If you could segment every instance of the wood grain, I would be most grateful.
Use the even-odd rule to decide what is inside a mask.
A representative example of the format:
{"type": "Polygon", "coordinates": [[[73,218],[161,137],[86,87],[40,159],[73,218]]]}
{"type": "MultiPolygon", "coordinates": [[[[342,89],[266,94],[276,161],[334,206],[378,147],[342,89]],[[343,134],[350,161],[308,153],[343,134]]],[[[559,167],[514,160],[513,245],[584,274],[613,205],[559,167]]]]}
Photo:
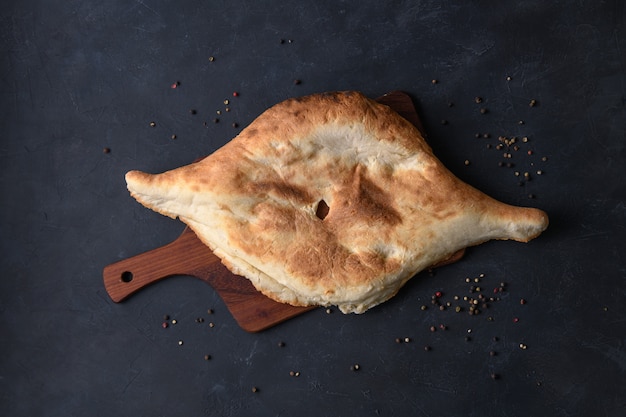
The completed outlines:
{"type": "MultiPolygon", "coordinates": [[[[112,264],[105,267],[103,271],[104,285],[113,302],[119,302],[146,286],[171,276],[184,275],[196,277],[208,283],[220,296],[240,327],[249,332],[258,332],[310,310],[316,307],[297,307],[276,302],[258,292],[247,278],[232,274],[212,252],[209,248],[200,241],[191,229],[185,228],[181,235],[174,241],[166,245],[112,264]]],[[[403,92],[395,91],[376,99],[381,103],[389,106],[424,132],[421,122],[410,97],[403,92]]],[[[457,261],[465,254],[463,250],[433,267],[437,267],[457,261]]]]}

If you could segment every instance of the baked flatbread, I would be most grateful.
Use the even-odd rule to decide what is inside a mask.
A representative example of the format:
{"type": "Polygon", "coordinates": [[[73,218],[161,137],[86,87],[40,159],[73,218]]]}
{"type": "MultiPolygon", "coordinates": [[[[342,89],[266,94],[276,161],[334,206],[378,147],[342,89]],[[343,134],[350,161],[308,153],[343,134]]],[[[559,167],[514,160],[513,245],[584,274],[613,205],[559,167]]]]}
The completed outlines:
{"type": "Polygon", "coordinates": [[[356,92],[338,92],[321,94],[287,100],[268,109],[225,146],[199,162],[156,175],[133,171],[127,173],[126,179],[131,195],[148,208],[186,223],[232,272],[247,277],[260,292],[277,301],[299,306],[318,305],[337,305],[342,312],[361,313],[393,296],[415,274],[464,248],[492,239],[511,239],[526,242],[540,234],[548,225],[547,215],[538,209],[514,207],[497,201],[459,180],[436,158],[418,130],[394,111],[356,92]]]}

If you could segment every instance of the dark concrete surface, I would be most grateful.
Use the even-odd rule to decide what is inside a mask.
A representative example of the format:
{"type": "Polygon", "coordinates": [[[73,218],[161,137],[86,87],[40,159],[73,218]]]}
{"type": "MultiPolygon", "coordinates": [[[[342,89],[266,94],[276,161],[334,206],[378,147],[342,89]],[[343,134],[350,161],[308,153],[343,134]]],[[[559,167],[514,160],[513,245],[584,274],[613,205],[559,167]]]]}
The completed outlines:
{"type": "Polygon", "coordinates": [[[623,1],[328,1],[306,2],[21,0],[4,2],[0,12],[0,196],[0,341],[0,416],[37,416],[622,416],[626,407],[626,162],[626,7],[623,1]],[[358,317],[318,309],[257,335],[241,331],[210,286],[187,276],[161,281],[117,305],[109,299],[102,282],[102,267],[172,241],[183,229],[182,224],[145,209],[128,196],[123,177],[130,168],[158,172],[188,163],[222,146],[266,108],[288,97],[350,88],[375,98],[391,90],[403,90],[413,97],[436,154],[457,176],[504,202],[543,208],[550,216],[550,228],[532,243],[492,242],[470,249],[462,262],[417,276],[392,300],[358,317]],[[453,311],[474,284],[490,297],[502,281],[507,289],[478,316],[453,311]],[[518,137],[517,150],[498,149],[499,136],[518,137]],[[450,307],[444,311],[432,307],[431,296],[439,290],[450,307]],[[162,329],[164,314],[178,322],[162,329]]]}

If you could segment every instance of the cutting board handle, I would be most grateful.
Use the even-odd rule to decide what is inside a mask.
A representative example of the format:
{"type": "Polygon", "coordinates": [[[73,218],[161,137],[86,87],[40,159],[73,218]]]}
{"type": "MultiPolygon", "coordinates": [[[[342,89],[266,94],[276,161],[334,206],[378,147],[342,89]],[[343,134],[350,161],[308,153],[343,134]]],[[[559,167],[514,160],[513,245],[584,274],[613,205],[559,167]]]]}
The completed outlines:
{"type": "Polygon", "coordinates": [[[194,271],[201,268],[205,270],[209,267],[219,267],[221,263],[220,259],[212,253],[208,247],[200,243],[194,233],[185,229],[179,238],[166,245],[115,263],[106,266],[103,271],[104,284],[107,292],[113,301],[120,302],[137,291],[155,282],[173,275],[194,275],[194,271]],[[183,258],[185,263],[180,263],[183,258]]]}

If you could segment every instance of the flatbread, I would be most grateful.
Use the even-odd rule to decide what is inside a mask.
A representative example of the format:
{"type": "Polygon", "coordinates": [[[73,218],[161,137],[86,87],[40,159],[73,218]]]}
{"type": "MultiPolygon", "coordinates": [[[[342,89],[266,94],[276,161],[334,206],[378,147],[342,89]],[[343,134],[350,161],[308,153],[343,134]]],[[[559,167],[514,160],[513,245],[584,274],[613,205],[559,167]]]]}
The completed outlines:
{"type": "Polygon", "coordinates": [[[393,296],[413,275],[464,248],[493,239],[511,239],[526,242],[540,234],[548,225],[547,215],[539,209],[516,207],[499,202],[458,179],[436,158],[418,130],[394,111],[356,92],[335,92],[290,99],[269,108],[226,145],[199,162],[156,175],[135,171],[127,172],[126,179],[131,195],[148,208],[186,223],[232,272],[248,278],[257,289],[274,300],[299,306],[336,304],[343,313],[361,313],[393,296]]]}

